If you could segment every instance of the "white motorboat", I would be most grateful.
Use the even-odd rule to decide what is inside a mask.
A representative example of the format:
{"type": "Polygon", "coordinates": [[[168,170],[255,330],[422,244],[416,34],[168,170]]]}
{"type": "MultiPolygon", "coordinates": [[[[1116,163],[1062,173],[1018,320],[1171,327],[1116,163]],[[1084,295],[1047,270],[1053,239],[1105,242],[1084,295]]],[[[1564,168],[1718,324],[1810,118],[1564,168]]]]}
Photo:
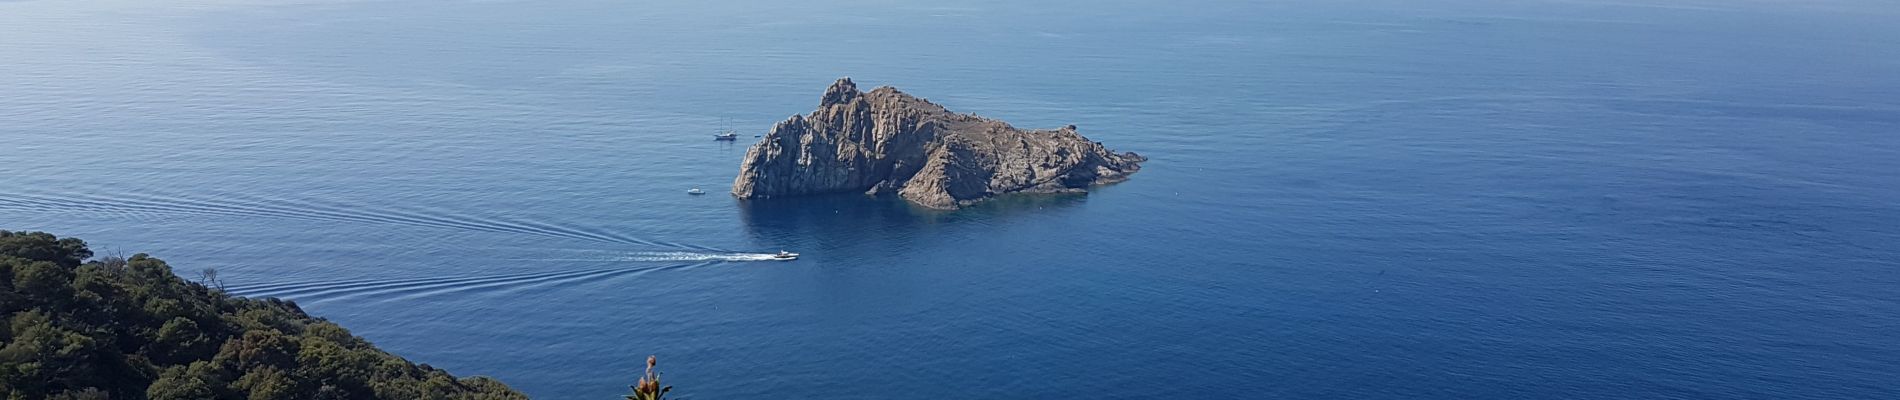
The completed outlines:
{"type": "Polygon", "coordinates": [[[699,188],[695,187],[688,190],[687,193],[690,195],[703,195],[707,193],[699,188]]]}
{"type": "Polygon", "coordinates": [[[793,253],[781,250],[781,251],[773,255],[772,258],[775,260],[794,260],[799,257],[799,253],[793,253]]]}

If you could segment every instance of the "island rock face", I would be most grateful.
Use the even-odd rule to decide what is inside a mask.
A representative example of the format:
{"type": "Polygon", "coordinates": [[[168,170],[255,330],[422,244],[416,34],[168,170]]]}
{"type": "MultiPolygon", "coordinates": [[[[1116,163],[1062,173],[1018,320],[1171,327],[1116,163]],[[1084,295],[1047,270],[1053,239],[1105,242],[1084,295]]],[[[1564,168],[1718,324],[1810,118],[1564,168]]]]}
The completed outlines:
{"type": "Polygon", "coordinates": [[[1077,133],[1074,125],[1052,130],[1022,130],[1000,121],[950,112],[943,107],[887,86],[862,93],[848,77],[829,86],[818,109],[806,116],[795,115],[779,124],[748,150],[731,192],[739,198],[766,198],[842,192],[893,193],[916,204],[939,209],[955,209],[1000,194],[1020,192],[1084,192],[1088,187],[1126,180],[1147,159],[1134,153],[1115,153],[1077,133]]]}

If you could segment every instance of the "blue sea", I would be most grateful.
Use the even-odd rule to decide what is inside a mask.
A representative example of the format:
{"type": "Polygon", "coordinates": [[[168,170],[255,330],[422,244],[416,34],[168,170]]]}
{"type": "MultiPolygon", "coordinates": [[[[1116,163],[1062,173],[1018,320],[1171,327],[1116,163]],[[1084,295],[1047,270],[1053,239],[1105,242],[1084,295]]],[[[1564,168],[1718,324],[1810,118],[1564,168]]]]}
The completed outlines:
{"type": "Polygon", "coordinates": [[[609,399],[625,393],[651,353],[683,398],[925,399],[929,398],[1900,399],[1900,52],[1900,6],[1884,1],[1585,0],[1123,1],[512,1],[0,0],[0,230],[43,230],[86,239],[102,254],[153,253],[188,277],[213,267],[232,293],[287,298],[399,355],[462,375],[492,375],[540,399],[609,399]],[[951,108],[1038,129],[1077,124],[1090,139],[1153,158],[1134,179],[1080,196],[1016,196],[952,213],[854,195],[744,202],[725,196],[747,144],[777,121],[815,108],[826,85],[848,75],[864,87],[893,85],[951,108]],[[795,262],[759,261],[780,248],[805,254],[795,262]],[[741,132],[737,145],[710,140],[722,128],[741,132]]]}

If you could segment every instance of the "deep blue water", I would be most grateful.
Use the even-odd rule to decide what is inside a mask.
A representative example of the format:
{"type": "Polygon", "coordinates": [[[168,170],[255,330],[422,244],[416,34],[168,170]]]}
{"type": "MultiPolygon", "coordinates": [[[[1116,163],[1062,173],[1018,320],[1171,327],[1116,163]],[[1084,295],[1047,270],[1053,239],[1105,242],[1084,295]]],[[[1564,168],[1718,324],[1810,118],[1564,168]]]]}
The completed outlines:
{"type": "Polygon", "coordinates": [[[609,1],[91,2],[0,1],[0,228],[81,236],[103,251],[152,252],[186,273],[214,266],[236,293],[287,297],[398,354],[461,374],[493,375],[541,399],[606,399],[626,391],[647,354],[659,354],[668,380],[691,398],[1495,398],[1900,398],[1900,44],[1900,8],[1881,1],[1510,1],[1184,2],[826,1],[788,5],[714,0],[677,4],[609,1]],[[815,106],[825,85],[843,75],[867,86],[891,84],[949,106],[1035,128],[1077,124],[1088,137],[1154,159],[1133,180],[1082,196],[1020,197],[951,214],[851,195],[751,203],[682,193],[694,185],[722,193],[745,149],[708,140],[723,125],[751,134],[815,106]],[[781,247],[807,254],[790,263],[745,261],[781,247]]]}

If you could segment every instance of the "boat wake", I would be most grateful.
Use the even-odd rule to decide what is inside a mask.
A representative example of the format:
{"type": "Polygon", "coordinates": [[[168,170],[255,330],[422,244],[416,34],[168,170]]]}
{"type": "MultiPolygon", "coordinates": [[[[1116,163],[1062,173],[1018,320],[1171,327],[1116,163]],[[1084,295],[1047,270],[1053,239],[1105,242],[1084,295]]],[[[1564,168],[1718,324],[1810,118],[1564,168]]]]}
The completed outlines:
{"type": "Polygon", "coordinates": [[[229,194],[216,198],[196,198],[179,195],[120,193],[109,196],[82,193],[50,194],[0,193],[0,211],[57,212],[130,219],[142,221],[162,220],[167,217],[200,217],[273,218],[314,221],[396,225],[476,232],[517,234],[603,243],[671,248],[692,248],[697,247],[642,238],[600,227],[566,226],[529,220],[510,219],[498,216],[484,216],[355,204],[337,204],[314,200],[250,198],[229,194]]]}
{"type": "Polygon", "coordinates": [[[623,276],[639,275],[656,271],[701,267],[709,263],[648,266],[531,272],[516,274],[447,278],[431,277],[392,279],[269,283],[247,286],[234,286],[226,289],[228,293],[250,297],[273,297],[297,300],[308,303],[333,301],[356,298],[383,299],[410,299],[454,293],[489,291],[515,291],[567,286],[577,282],[595,281],[623,276]]]}
{"type": "Polygon", "coordinates": [[[639,252],[612,253],[588,257],[516,259],[522,261],[555,261],[578,262],[738,262],[761,261],[778,261],[774,253],[720,252],[676,251],[645,251],[639,252]]]}
{"type": "Polygon", "coordinates": [[[774,253],[715,253],[701,252],[672,251],[668,252],[647,252],[633,253],[627,257],[644,261],[731,261],[735,262],[750,261],[776,261],[774,253]]]}

